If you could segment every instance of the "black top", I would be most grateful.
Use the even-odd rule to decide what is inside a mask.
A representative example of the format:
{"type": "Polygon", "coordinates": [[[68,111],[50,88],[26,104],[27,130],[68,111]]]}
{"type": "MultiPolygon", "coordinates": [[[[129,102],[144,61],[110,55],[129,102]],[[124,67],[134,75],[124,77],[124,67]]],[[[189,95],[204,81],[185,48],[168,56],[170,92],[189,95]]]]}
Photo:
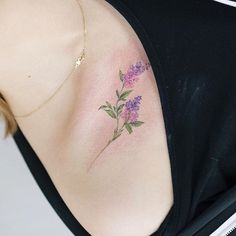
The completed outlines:
{"type": "MultiPolygon", "coordinates": [[[[236,58],[236,8],[209,0],[181,0],[177,1],[169,0],[108,0],[108,2],[122,14],[130,24],[139,38],[147,54],[153,70],[160,95],[162,106],[172,173],[174,193],[174,204],[161,226],[153,235],[166,235],[172,236],[182,232],[180,235],[208,235],[236,210],[236,58]],[[214,217],[215,223],[209,223],[214,217]]],[[[50,203],[60,217],[73,233],[78,236],[89,235],[74,217],[69,210],[58,193],[45,169],[19,128],[14,139],[36,181],[50,203]]]]}

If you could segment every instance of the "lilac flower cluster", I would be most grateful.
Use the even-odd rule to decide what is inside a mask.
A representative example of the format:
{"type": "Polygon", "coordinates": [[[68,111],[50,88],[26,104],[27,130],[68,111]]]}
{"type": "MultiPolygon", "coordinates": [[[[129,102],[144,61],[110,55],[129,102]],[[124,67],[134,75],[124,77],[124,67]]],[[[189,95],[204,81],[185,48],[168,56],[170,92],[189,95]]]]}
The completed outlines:
{"type": "Polygon", "coordinates": [[[137,76],[141,75],[144,71],[149,69],[150,65],[150,63],[143,64],[141,61],[138,61],[135,65],[131,65],[126,74],[125,74],[123,78],[124,80],[124,87],[128,88],[132,88],[134,86],[135,82],[137,82],[139,78],[137,76]]]}
{"type": "Polygon", "coordinates": [[[127,122],[133,122],[137,121],[138,116],[138,112],[140,104],[140,102],[142,98],[142,96],[137,96],[132,100],[130,100],[125,103],[125,108],[123,112],[121,113],[121,117],[127,122]]]}
{"type": "Polygon", "coordinates": [[[139,110],[139,106],[141,98],[141,96],[138,96],[136,97],[132,100],[127,101],[125,104],[125,108],[130,111],[135,111],[139,110]]]}

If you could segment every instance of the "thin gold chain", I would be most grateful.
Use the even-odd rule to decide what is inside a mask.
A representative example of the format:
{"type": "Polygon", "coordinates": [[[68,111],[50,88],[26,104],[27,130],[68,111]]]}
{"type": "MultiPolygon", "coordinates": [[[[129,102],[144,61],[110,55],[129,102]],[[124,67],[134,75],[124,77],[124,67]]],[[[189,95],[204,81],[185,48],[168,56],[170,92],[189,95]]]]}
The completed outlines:
{"type": "Polygon", "coordinates": [[[79,67],[85,58],[85,54],[86,42],[87,31],[86,27],[84,11],[81,5],[78,0],[75,0],[79,6],[82,14],[83,24],[83,30],[84,34],[83,41],[83,47],[82,51],[80,55],[76,60],[74,66],[72,70],[66,78],[60,85],[52,95],[41,104],[35,108],[35,109],[30,112],[27,113],[23,115],[14,115],[14,117],[26,117],[30,116],[30,115],[38,110],[46,104],[54,97],[64,84],[70,77],[71,75],[74,71],[76,69],[79,67]]]}

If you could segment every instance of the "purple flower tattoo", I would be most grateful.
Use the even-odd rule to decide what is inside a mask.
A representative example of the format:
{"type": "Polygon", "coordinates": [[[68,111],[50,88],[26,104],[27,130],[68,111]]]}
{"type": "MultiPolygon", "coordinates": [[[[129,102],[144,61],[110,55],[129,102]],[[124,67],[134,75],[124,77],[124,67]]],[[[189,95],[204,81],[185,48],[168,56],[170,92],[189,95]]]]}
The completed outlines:
{"type": "Polygon", "coordinates": [[[144,63],[139,61],[135,64],[130,66],[126,73],[124,75],[120,69],[119,74],[119,78],[122,83],[122,86],[119,92],[118,88],[116,91],[117,100],[115,105],[113,105],[106,100],[106,105],[103,105],[98,108],[98,110],[102,109],[112,118],[116,120],[116,127],[113,132],[113,136],[108,142],[102,149],[95,158],[89,165],[88,172],[92,166],[104,150],[115,140],[122,135],[122,132],[126,129],[130,135],[132,133],[134,128],[141,126],[145,122],[138,120],[139,115],[138,112],[139,111],[142,98],[142,96],[137,96],[132,99],[127,100],[127,98],[133,90],[128,90],[124,91],[125,88],[133,88],[135,84],[139,79],[138,75],[139,76],[143,74],[151,66],[150,63],[144,63]],[[118,126],[122,117],[123,123],[121,127],[118,126]]]}
{"type": "Polygon", "coordinates": [[[121,113],[121,117],[127,122],[132,122],[132,123],[137,121],[138,116],[138,112],[140,103],[140,101],[142,98],[142,96],[138,96],[133,99],[134,100],[129,100],[129,101],[125,103],[125,108],[123,112],[121,113]]]}
{"type": "Polygon", "coordinates": [[[137,82],[139,78],[137,76],[141,75],[150,65],[151,64],[145,64],[145,65],[140,61],[135,64],[136,65],[131,65],[127,72],[124,76],[124,87],[127,88],[132,88],[134,86],[135,82],[137,82]]]}

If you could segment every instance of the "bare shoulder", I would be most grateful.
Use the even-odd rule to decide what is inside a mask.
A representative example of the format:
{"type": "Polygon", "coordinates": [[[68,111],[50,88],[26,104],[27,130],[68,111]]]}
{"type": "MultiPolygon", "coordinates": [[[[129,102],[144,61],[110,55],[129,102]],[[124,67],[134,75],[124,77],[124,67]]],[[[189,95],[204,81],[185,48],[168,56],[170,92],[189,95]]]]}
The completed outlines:
{"type": "MultiPolygon", "coordinates": [[[[41,32],[40,38],[45,37],[44,33],[54,32],[58,32],[60,30],[64,30],[65,27],[74,27],[71,24],[74,19],[75,23],[80,17],[78,8],[77,3],[73,1],[69,3],[67,1],[59,0],[44,0],[40,1],[20,0],[4,0],[0,2],[0,14],[1,24],[0,29],[4,36],[15,36],[18,40],[35,34],[36,33],[40,34],[41,32]],[[72,17],[67,17],[70,15],[72,17]]],[[[5,39],[1,37],[1,42],[5,39]]]]}
{"type": "Polygon", "coordinates": [[[12,48],[12,43],[18,43],[22,38],[27,37],[31,34],[30,29],[32,30],[32,26],[35,26],[36,22],[40,23],[42,19],[39,14],[35,15],[36,11],[39,11],[40,4],[37,5],[27,0],[20,1],[16,0],[12,1],[7,1],[5,0],[0,2],[0,16],[1,24],[0,28],[1,36],[0,40],[1,44],[1,48],[8,49],[10,45],[12,48]]]}
{"type": "MultiPolygon", "coordinates": [[[[0,23],[1,21],[0,30],[0,52],[1,50],[0,61],[1,66],[0,69],[0,85],[1,91],[5,91],[11,85],[8,83],[14,82],[15,73],[18,73],[17,68],[24,66],[24,62],[29,56],[33,52],[32,48],[33,44],[31,43],[34,35],[36,36],[36,29],[39,30],[39,24],[41,24],[41,19],[35,14],[38,7],[26,0],[21,1],[15,0],[9,1],[5,0],[0,2],[0,23]],[[37,16],[38,20],[35,20],[35,16],[37,16]],[[31,53],[29,53],[29,46],[30,48],[31,53]],[[26,47],[27,44],[28,50],[26,47]],[[28,56],[25,55],[28,54],[28,56]]],[[[22,77],[19,75],[18,79],[22,77]]]]}
{"type": "MultiPolygon", "coordinates": [[[[75,1],[51,0],[33,1],[27,0],[4,0],[0,2],[0,49],[1,53],[0,58],[0,90],[9,96],[18,96],[16,91],[21,91],[21,93],[31,90],[35,92],[34,88],[50,77],[50,91],[54,89],[54,81],[56,86],[66,75],[70,69],[72,64],[80,49],[80,45],[78,45],[80,28],[80,18],[79,11],[75,1]],[[58,70],[59,65],[64,64],[64,67],[58,70]]],[[[47,83],[42,85],[47,88],[47,83]]]]}

